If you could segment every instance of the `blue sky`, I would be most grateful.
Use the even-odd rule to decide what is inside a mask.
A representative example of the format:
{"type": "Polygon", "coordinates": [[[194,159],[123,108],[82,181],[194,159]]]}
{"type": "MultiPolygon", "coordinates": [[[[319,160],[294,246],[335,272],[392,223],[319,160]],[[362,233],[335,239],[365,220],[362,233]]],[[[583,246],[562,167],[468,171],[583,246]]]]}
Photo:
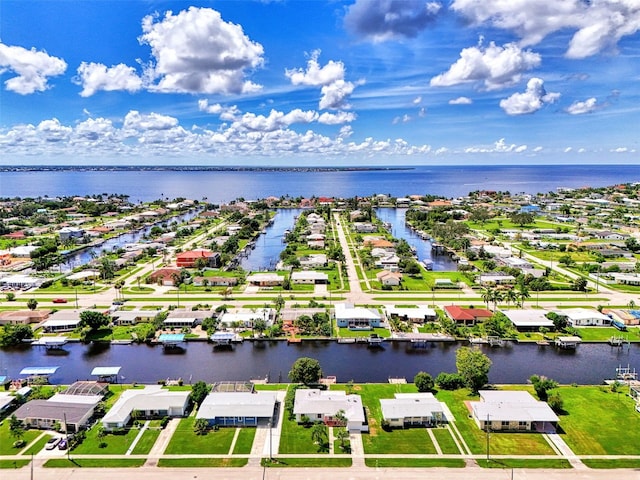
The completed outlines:
{"type": "Polygon", "coordinates": [[[270,165],[287,166],[334,165],[542,164],[565,163],[638,163],[640,113],[640,0],[512,0],[503,2],[482,0],[216,1],[194,3],[155,1],[2,0],[0,7],[0,164],[81,164],[270,165]]]}

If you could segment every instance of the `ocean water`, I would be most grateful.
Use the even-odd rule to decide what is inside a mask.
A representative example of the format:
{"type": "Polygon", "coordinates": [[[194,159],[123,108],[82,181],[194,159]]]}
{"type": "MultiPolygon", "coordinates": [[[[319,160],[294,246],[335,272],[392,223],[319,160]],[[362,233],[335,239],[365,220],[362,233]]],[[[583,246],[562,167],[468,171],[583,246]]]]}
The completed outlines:
{"type": "Polygon", "coordinates": [[[274,196],[308,197],[313,196],[345,197],[364,196],[380,193],[402,196],[414,194],[430,194],[451,198],[462,196],[477,190],[489,190],[534,193],[554,191],[559,187],[579,188],[586,186],[596,187],[640,181],[640,165],[530,165],[526,166],[449,166],[415,167],[399,170],[320,170],[229,170],[225,171],[207,170],[200,171],[170,170],[84,170],[0,171],[0,197],[20,197],[93,195],[103,193],[128,195],[133,202],[154,200],[160,198],[176,198],[207,199],[211,202],[225,202],[238,198],[253,199],[274,196]]]}

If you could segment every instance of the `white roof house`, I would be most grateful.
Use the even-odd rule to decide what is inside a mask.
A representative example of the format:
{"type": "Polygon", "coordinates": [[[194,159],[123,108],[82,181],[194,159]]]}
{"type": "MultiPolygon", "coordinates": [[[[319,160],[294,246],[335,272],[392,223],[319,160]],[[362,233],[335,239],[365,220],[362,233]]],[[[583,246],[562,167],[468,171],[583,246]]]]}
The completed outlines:
{"type": "Polygon", "coordinates": [[[271,419],[273,415],[276,402],[276,395],[272,392],[260,392],[256,393],[244,392],[211,392],[204,400],[200,406],[196,415],[197,419],[203,418],[213,425],[257,425],[260,419],[271,419]]]}
{"type": "Polygon", "coordinates": [[[504,391],[482,390],[480,394],[480,401],[469,402],[472,410],[472,415],[478,426],[482,429],[501,430],[534,430],[538,428],[546,429],[548,424],[554,425],[560,420],[546,402],[539,401],[526,391],[504,391]]]}
{"type": "Polygon", "coordinates": [[[586,326],[601,326],[610,324],[611,320],[608,316],[601,313],[594,309],[580,308],[572,308],[570,309],[564,309],[556,311],[558,315],[567,317],[567,322],[571,327],[586,326]]]}
{"type": "Polygon", "coordinates": [[[548,319],[545,315],[547,312],[540,310],[500,310],[512,323],[518,330],[537,330],[541,327],[550,328],[554,328],[554,324],[552,320],[548,319]]]}
{"type": "Polygon", "coordinates": [[[392,305],[385,305],[384,310],[387,318],[396,316],[401,319],[404,319],[415,322],[423,322],[437,319],[437,315],[434,309],[424,305],[420,305],[413,307],[403,308],[392,305]]]}
{"type": "Polygon", "coordinates": [[[71,331],[78,327],[79,323],[81,322],[80,315],[80,311],[76,310],[60,310],[48,316],[50,317],[42,324],[44,332],[54,332],[71,331]]]}
{"type": "Polygon", "coordinates": [[[442,403],[436,399],[432,393],[396,393],[394,399],[380,399],[381,410],[383,418],[388,421],[391,426],[398,427],[402,427],[408,425],[430,425],[442,421],[446,421],[446,408],[442,403]]]}
{"type": "Polygon", "coordinates": [[[284,280],[284,276],[279,275],[275,273],[256,273],[258,274],[249,275],[246,280],[250,285],[263,286],[273,286],[282,284],[284,280]]]}
{"type": "Polygon", "coordinates": [[[303,416],[309,417],[310,421],[320,420],[329,425],[336,424],[335,416],[338,412],[342,411],[347,420],[347,430],[368,431],[368,427],[365,421],[365,414],[361,398],[360,396],[355,394],[347,395],[345,391],[327,391],[316,389],[298,389],[296,392],[293,412],[296,416],[296,420],[300,422],[303,416]]]}
{"type": "Polygon", "coordinates": [[[271,325],[275,319],[276,311],[270,308],[261,308],[254,311],[246,309],[239,309],[235,311],[228,311],[223,313],[219,318],[219,324],[229,327],[235,322],[240,322],[244,327],[251,328],[255,320],[265,320],[267,327],[271,325]]]}
{"type": "Polygon", "coordinates": [[[379,327],[380,325],[381,316],[377,311],[360,307],[356,307],[352,304],[348,303],[339,303],[335,305],[335,317],[338,327],[347,327],[353,329],[369,329],[373,327],[379,327]]]}
{"type": "Polygon", "coordinates": [[[149,385],[142,389],[132,389],[124,391],[120,397],[103,418],[102,423],[105,429],[123,428],[130,420],[132,412],[136,410],[143,412],[145,416],[184,416],[187,407],[190,393],[189,391],[171,391],[164,389],[159,385],[149,385]]]}
{"type": "Polygon", "coordinates": [[[327,273],[310,270],[308,271],[303,271],[293,272],[291,275],[291,281],[296,284],[325,284],[329,282],[327,273]]]}

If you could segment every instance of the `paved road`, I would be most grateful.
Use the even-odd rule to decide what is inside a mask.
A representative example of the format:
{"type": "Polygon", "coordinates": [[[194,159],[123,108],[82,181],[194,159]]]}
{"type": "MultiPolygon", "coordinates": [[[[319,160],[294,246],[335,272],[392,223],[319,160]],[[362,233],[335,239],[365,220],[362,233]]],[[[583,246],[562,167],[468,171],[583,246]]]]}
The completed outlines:
{"type": "Polygon", "coordinates": [[[354,466],[350,468],[284,468],[264,469],[258,465],[254,466],[250,465],[242,468],[167,468],[147,467],[123,469],[81,469],[65,469],[35,468],[33,477],[28,466],[17,470],[3,470],[11,480],[27,480],[33,478],[44,480],[163,480],[190,479],[225,480],[232,479],[255,480],[275,480],[279,479],[296,480],[412,480],[426,478],[442,480],[607,480],[614,478],[629,480],[640,480],[640,471],[628,469],[608,470],[589,470],[519,469],[511,470],[487,469],[476,467],[459,469],[445,468],[418,469],[382,468],[371,468],[360,466],[354,466]]]}

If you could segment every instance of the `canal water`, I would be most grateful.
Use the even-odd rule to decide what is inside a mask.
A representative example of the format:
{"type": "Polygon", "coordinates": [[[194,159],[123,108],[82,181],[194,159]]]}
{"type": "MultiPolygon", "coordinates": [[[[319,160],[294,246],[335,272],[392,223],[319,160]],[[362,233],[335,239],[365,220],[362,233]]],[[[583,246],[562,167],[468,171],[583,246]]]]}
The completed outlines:
{"type": "MultiPolygon", "coordinates": [[[[185,381],[242,381],[269,376],[270,382],[287,381],[287,374],[295,359],[306,356],[318,359],[326,375],[335,375],[339,382],[387,382],[389,377],[405,377],[410,382],[418,371],[425,371],[435,376],[442,371],[455,372],[455,354],[461,343],[433,343],[424,349],[412,349],[409,343],[385,342],[384,348],[370,348],[363,344],[341,344],[331,341],[311,341],[293,345],[283,341],[245,342],[227,350],[218,350],[206,342],[188,342],[183,353],[165,353],[162,346],[93,344],[89,345],[75,343],[65,345],[63,354],[48,354],[37,346],[0,350],[0,373],[18,379],[21,368],[39,366],[59,366],[57,373],[51,377],[52,383],[68,383],[80,379],[88,379],[93,368],[97,366],[121,366],[122,382],[156,383],[160,379],[181,378],[185,381]]],[[[618,366],[640,369],[640,347],[636,345],[617,349],[606,344],[582,344],[574,351],[563,351],[551,346],[543,347],[519,344],[500,348],[481,347],[493,362],[489,377],[491,383],[525,383],[532,374],[545,375],[565,384],[600,384],[605,379],[614,377],[618,366]]]]}
{"type": "Polygon", "coordinates": [[[375,211],[377,217],[382,221],[391,225],[391,233],[396,238],[403,239],[407,241],[409,245],[415,248],[419,261],[428,260],[434,263],[432,265],[434,271],[457,271],[457,263],[451,260],[448,255],[432,255],[431,247],[432,243],[419,237],[416,232],[408,227],[405,222],[406,209],[402,208],[377,208],[375,211]]]}
{"type": "Polygon", "coordinates": [[[98,257],[104,252],[111,252],[127,244],[140,242],[151,230],[155,225],[164,226],[169,225],[175,222],[179,224],[190,221],[196,217],[201,209],[194,209],[187,212],[156,223],[138,230],[122,234],[107,240],[98,246],[87,248],[65,256],[65,263],[61,265],[61,271],[68,271],[88,263],[93,259],[98,257]]]}
{"type": "Polygon", "coordinates": [[[278,209],[271,225],[266,228],[266,232],[259,235],[255,244],[255,248],[251,250],[248,256],[242,258],[241,263],[242,268],[247,271],[258,271],[275,270],[281,252],[287,246],[283,241],[286,230],[293,230],[295,223],[295,218],[304,210],[300,209],[278,209]]]}

